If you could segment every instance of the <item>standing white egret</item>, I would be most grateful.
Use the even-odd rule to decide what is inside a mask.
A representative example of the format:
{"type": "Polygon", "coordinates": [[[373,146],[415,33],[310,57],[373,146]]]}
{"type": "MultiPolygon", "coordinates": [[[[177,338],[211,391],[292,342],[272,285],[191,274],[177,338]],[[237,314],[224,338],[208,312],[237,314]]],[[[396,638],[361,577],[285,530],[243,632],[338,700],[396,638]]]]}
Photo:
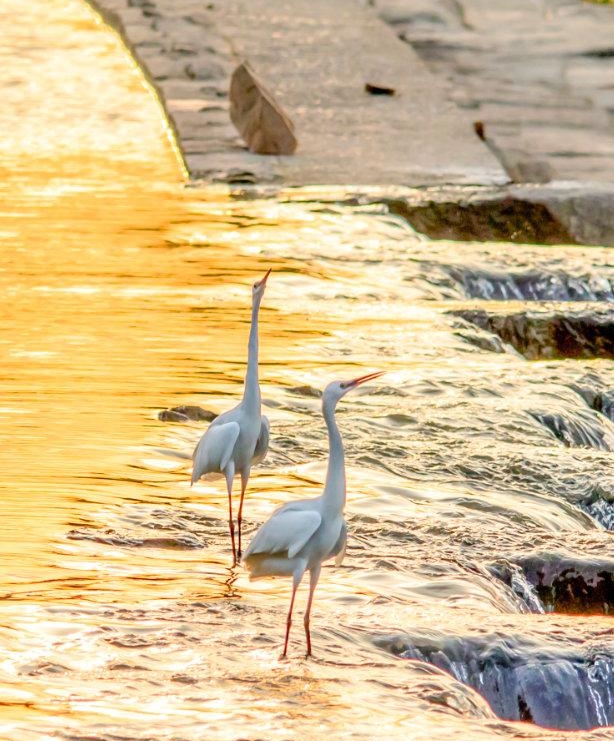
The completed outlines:
{"type": "Polygon", "coordinates": [[[214,419],[199,441],[192,455],[193,465],[191,485],[202,477],[209,478],[225,477],[228,495],[229,523],[234,565],[241,556],[241,531],[243,500],[252,465],[261,462],[267,454],[269,439],[269,421],[261,412],[261,396],[258,378],[258,315],[267,280],[271,270],[269,269],[262,279],[254,283],[252,289],[252,313],[248,347],[248,357],[243,399],[237,406],[214,419]],[[238,473],[241,478],[240,502],[237,517],[238,539],[238,554],[235,544],[232,498],[233,479],[238,473]]]}
{"type": "Polygon", "coordinates": [[[381,376],[382,372],[368,374],[349,381],[334,381],[327,386],[322,396],[322,411],[328,431],[329,445],[329,458],[325,484],[322,495],[316,498],[294,501],[281,506],[259,529],[245,552],[244,563],[250,574],[250,580],[270,576],[293,576],[292,594],[287,618],[283,657],[287,655],[287,651],[295,594],[305,572],[310,571],[310,590],[304,620],[308,657],[312,653],[310,631],[310,613],[315,589],[320,574],[322,562],[336,556],[336,564],[340,564],[344,556],[347,533],[347,529],[343,514],[346,496],[346,485],[343,441],[335,419],[335,408],[337,403],[347,392],[361,384],[381,376]]]}

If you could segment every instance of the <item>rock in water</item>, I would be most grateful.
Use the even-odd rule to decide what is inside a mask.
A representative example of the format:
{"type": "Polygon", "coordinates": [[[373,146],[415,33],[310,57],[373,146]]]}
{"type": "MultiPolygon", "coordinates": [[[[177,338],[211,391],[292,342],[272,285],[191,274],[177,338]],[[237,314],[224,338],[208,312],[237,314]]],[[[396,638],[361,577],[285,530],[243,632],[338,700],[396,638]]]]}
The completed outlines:
{"type": "Polygon", "coordinates": [[[293,133],[294,127],[292,122],[275,100],[273,95],[254,74],[246,62],[242,62],[233,72],[230,88],[230,117],[252,153],[276,155],[292,155],[297,147],[297,140],[293,133]]]}

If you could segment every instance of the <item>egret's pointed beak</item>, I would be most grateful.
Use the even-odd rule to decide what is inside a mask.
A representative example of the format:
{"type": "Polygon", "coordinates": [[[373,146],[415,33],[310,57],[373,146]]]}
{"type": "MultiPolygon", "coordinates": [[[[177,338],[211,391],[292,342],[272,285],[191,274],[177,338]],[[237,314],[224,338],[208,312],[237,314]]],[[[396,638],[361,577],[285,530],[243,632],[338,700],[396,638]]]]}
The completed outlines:
{"type": "Polygon", "coordinates": [[[353,388],[366,382],[370,381],[383,375],[386,371],[379,371],[381,372],[376,372],[365,375],[352,380],[348,382],[348,387],[353,388]]]}
{"type": "Polygon", "coordinates": [[[258,283],[258,287],[265,286],[272,269],[270,267],[269,269],[264,276],[258,283]]]}

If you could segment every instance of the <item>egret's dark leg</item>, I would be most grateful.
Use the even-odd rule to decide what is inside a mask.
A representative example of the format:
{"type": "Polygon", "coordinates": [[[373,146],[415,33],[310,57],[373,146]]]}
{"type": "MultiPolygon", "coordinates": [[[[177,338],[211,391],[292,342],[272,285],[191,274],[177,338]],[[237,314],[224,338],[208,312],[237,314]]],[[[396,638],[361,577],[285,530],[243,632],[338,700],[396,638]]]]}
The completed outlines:
{"type": "Polygon", "coordinates": [[[233,562],[233,567],[237,562],[237,558],[235,542],[234,525],[232,509],[232,489],[234,474],[234,465],[231,461],[225,471],[225,475],[226,479],[228,496],[229,522],[229,528],[232,546],[233,562]]]}
{"type": "Polygon", "coordinates": [[[308,601],[304,617],[304,625],[306,637],[307,649],[306,655],[311,656],[312,652],[310,633],[310,614],[314,593],[319,577],[321,569],[321,565],[316,565],[310,572],[310,588],[308,601]]]}
{"type": "Polygon", "coordinates": [[[284,649],[282,654],[282,658],[286,657],[289,638],[290,630],[292,623],[292,613],[296,592],[302,578],[304,571],[295,572],[293,576],[293,584],[291,600],[286,623],[286,632],[285,636],[284,649]]]}
{"type": "Polygon", "coordinates": [[[242,511],[245,492],[249,478],[250,471],[245,472],[241,472],[241,487],[240,500],[237,518],[238,534],[238,559],[241,560],[242,550],[241,540],[242,526],[242,511]]]}

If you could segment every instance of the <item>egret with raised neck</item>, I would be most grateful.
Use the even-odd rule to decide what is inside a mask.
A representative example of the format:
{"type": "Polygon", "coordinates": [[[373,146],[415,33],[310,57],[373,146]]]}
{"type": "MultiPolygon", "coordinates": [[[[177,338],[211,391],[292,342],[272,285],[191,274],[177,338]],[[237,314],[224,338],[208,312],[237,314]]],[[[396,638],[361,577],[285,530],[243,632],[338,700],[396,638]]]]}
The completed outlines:
{"type": "Polygon", "coordinates": [[[334,381],[325,388],[322,398],[322,411],[328,432],[329,454],[327,473],[323,492],[319,497],[291,502],[279,507],[256,533],[244,554],[244,563],[250,574],[250,580],[271,576],[291,576],[293,580],[291,600],[287,617],[285,638],[282,658],[287,655],[293,608],[297,589],[306,571],[310,573],[309,595],[304,618],[307,652],[307,656],[311,655],[310,614],[315,590],[324,560],[335,557],[338,566],[344,557],[347,535],[347,527],[343,515],[346,498],[346,485],[343,441],[335,417],[335,409],[338,401],[349,391],[364,383],[380,376],[383,372],[375,372],[347,381],[334,381]]]}
{"type": "Polygon", "coordinates": [[[226,481],[228,500],[228,517],[234,566],[241,557],[241,536],[243,501],[252,466],[262,461],[267,454],[270,428],[268,418],[261,414],[261,396],[258,372],[258,320],[260,305],[271,269],[261,279],[252,285],[252,311],[248,347],[248,356],[243,397],[238,405],[214,419],[198,443],[192,455],[193,465],[191,485],[203,477],[211,479],[223,476],[226,481]],[[235,532],[232,501],[233,480],[236,475],[240,476],[241,483],[240,500],[237,514],[238,548],[235,542],[235,532]]]}

